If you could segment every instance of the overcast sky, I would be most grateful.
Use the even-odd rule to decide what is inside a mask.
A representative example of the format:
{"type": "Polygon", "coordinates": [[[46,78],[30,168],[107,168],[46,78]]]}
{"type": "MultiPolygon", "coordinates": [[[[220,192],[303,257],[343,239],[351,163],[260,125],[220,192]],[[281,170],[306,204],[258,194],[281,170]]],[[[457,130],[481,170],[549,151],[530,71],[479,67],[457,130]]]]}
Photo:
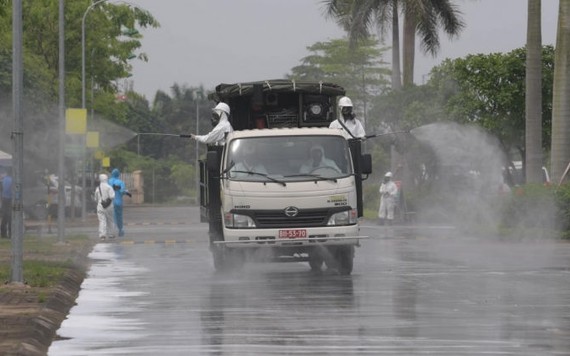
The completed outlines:
{"type": "MultiPolygon", "coordinates": [[[[162,90],[170,94],[170,87],[175,83],[192,87],[201,85],[210,90],[220,83],[242,82],[265,79],[281,78],[309,54],[306,48],[314,43],[344,37],[344,33],[332,20],[324,18],[322,0],[129,0],[128,3],[135,4],[151,12],[161,24],[160,28],[143,31],[142,51],[148,55],[149,62],[135,61],[133,68],[134,89],[152,100],[156,91],[162,90]]],[[[524,46],[526,39],[527,0],[456,0],[467,26],[458,38],[450,40],[445,35],[441,39],[441,49],[436,59],[416,52],[415,82],[421,84],[429,70],[446,58],[456,58],[477,53],[506,52],[524,46]]],[[[542,0],[542,32],[543,44],[555,44],[558,0],[542,0]]],[[[384,60],[389,63],[391,57],[388,51],[384,60]]]]}

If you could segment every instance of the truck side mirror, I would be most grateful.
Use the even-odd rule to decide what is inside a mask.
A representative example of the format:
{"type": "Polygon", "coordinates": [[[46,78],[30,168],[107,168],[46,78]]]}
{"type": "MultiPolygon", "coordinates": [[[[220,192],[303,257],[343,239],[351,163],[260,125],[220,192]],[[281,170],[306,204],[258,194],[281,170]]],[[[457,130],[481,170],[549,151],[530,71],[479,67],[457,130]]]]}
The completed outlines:
{"type": "Polygon", "coordinates": [[[372,173],[372,159],[370,154],[364,154],[362,155],[361,156],[361,163],[360,161],[361,174],[368,174],[372,173]]]}
{"type": "Polygon", "coordinates": [[[219,170],[219,153],[216,151],[208,151],[206,156],[207,162],[207,168],[208,172],[218,172],[219,170]]]}

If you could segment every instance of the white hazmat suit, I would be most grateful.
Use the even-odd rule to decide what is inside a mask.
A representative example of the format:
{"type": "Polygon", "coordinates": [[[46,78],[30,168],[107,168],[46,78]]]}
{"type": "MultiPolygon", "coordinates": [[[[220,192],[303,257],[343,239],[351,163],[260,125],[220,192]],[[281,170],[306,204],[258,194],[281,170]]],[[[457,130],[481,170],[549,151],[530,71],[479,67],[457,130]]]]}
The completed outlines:
{"type": "Polygon", "coordinates": [[[338,107],[341,112],[341,117],[333,121],[329,126],[329,128],[338,129],[348,129],[351,134],[356,138],[365,138],[365,131],[363,126],[361,122],[354,117],[352,110],[353,105],[351,99],[345,96],[339,99],[338,107]],[[349,109],[345,114],[343,108],[349,109]]]}
{"type": "Polygon", "coordinates": [[[97,213],[99,224],[99,230],[98,228],[99,237],[103,240],[106,238],[114,238],[115,236],[114,229],[115,231],[114,222],[114,209],[112,203],[104,209],[102,202],[109,198],[114,201],[115,191],[108,183],[108,176],[105,174],[100,174],[99,178],[100,182],[94,193],[94,198],[97,204],[97,213]]]}
{"type": "Polygon", "coordinates": [[[381,195],[380,204],[378,215],[379,219],[387,219],[390,224],[394,218],[394,214],[396,199],[398,192],[398,188],[396,184],[391,180],[392,175],[389,171],[385,176],[384,180],[379,189],[380,195],[381,195]]]}
{"type": "Polygon", "coordinates": [[[230,113],[230,109],[228,105],[224,103],[220,102],[216,106],[212,111],[219,116],[219,121],[216,125],[208,134],[204,135],[192,135],[192,137],[199,142],[209,144],[220,145],[224,145],[225,142],[226,134],[233,131],[233,128],[230,123],[228,118],[230,113]]]}

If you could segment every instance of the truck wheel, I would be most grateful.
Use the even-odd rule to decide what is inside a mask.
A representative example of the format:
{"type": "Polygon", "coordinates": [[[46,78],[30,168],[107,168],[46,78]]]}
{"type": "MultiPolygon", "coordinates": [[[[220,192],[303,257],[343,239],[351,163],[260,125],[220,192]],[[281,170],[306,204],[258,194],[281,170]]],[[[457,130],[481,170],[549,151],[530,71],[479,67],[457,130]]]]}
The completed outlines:
{"type": "Polygon", "coordinates": [[[336,259],[337,261],[337,269],[340,275],[350,275],[352,271],[353,267],[354,251],[354,246],[346,246],[344,247],[340,247],[337,251],[336,259]]]}
{"type": "Polygon", "coordinates": [[[315,249],[309,253],[309,259],[308,261],[311,268],[311,271],[316,272],[320,272],[323,264],[324,259],[323,258],[320,252],[315,249]]]}

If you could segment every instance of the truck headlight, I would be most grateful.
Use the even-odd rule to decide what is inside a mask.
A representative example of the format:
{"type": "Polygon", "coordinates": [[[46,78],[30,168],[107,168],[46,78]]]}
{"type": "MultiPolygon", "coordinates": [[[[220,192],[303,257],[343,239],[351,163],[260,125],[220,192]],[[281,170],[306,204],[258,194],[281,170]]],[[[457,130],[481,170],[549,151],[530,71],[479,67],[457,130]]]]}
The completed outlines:
{"type": "Polygon", "coordinates": [[[356,224],[357,218],[357,213],[356,209],[352,209],[350,210],[349,210],[333,214],[329,219],[327,225],[332,226],[349,225],[356,224]]]}
{"type": "Polygon", "coordinates": [[[237,214],[229,213],[224,213],[224,222],[226,227],[231,228],[255,228],[256,226],[252,218],[246,215],[237,214]]]}

